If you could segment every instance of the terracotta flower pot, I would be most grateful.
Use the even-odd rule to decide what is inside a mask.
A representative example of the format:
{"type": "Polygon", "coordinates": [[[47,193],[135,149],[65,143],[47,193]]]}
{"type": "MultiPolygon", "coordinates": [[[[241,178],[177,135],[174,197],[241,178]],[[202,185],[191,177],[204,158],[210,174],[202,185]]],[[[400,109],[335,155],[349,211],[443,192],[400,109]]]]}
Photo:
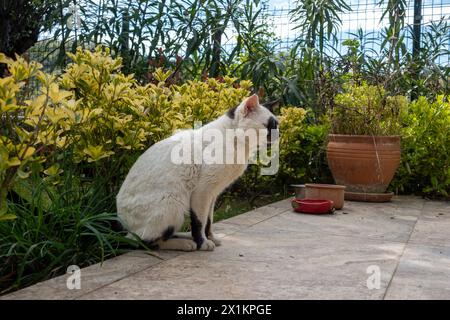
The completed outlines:
{"type": "Polygon", "coordinates": [[[316,184],[310,183],[312,184],[305,184],[306,188],[305,197],[308,199],[324,199],[333,200],[334,208],[338,210],[342,209],[344,205],[344,192],[345,186],[341,185],[320,184],[316,184]]]}
{"type": "Polygon", "coordinates": [[[291,187],[293,187],[295,191],[295,198],[298,199],[305,199],[305,192],[306,188],[304,184],[292,184],[291,187]]]}
{"type": "Polygon", "coordinates": [[[400,136],[367,136],[330,134],[327,149],[328,164],[337,185],[346,185],[346,192],[369,193],[384,193],[392,179],[400,162],[400,136]]]}

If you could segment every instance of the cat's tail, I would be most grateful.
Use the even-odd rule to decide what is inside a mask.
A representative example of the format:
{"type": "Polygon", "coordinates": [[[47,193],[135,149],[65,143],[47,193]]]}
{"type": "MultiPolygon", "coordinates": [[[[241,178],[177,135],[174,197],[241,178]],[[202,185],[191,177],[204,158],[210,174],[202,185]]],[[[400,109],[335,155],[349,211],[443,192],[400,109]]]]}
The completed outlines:
{"type": "Polygon", "coordinates": [[[162,235],[162,236],[155,239],[149,240],[145,240],[141,238],[135,234],[128,231],[120,220],[121,219],[116,219],[111,222],[111,230],[118,233],[123,233],[127,232],[125,237],[136,242],[134,245],[132,244],[125,245],[124,248],[137,249],[140,247],[144,247],[146,249],[156,250],[159,248],[158,241],[162,239],[162,240],[166,240],[173,237],[177,237],[174,234],[174,227],[168,227],[166,231],[162,235]]]}
{"type": "MultiPolygon", "coordinates": [[[[157,243],[159,239],[153,240],[144,240],[138,237],[137,235],[127,231],[127,235],[125,237],[136,242],[134,245],[129,244],[131,245],[125,246],[128,248],[137,249],[141,248],[153,250],[157,250],[159,247],[157,243]]],[[[122,230],[126,232],[126,230],[122,225],[122,230]]]]}
{"type": "Polygon", "coordinates": [[[136,235],[128,231],[118,217],[117,219],[115,219],[110,222],[111,230],[117,233],[126,233],[125,238],[132,240],[133,240],[137,243],[131,244],[126,244],[122,246],[122,248],[127,249],[138,249],[143,245],[149,248],[151,248],[155,247],[155,243],[154,241],[150,241],[142,240],[136,235]]]}

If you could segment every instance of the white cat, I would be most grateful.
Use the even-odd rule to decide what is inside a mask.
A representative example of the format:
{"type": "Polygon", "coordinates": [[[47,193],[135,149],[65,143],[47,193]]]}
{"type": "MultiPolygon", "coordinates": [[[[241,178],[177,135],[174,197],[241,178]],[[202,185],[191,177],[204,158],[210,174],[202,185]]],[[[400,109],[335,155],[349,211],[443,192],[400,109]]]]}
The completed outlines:
{"type": "MultiPolygon", "coordinates": [[[[194,162],[179,164],[173,162],[173,148],[179,148],[181,139],[201,135],[210,130],[223,133],[231,129],[246,129],[264,130],[266,136],[270,137],[270,132],[278,133],[278,123],[275,117],[269,109],[273,103],[265,107],[260,105],[258,95],[253,95],[245,100],[238,106],[229,110],[226,114],[198,129],[182,131],[153,145],[138,159],[129,172],[117,196],[117,204],[118,216],[127,230],[137,235],[143,240],[156,244],[160,249],[165,249],[189,251],[198,250],[212,250],[221,243],[212,233],[213,212],[216,198],[245,171],[249,157],[258,148],[258,144],[267,143],[264,139],[258,139],[255,146],[244,137],[236,137],[231,149],[224,150],[225,155],[235,151],[240,148],[244,149],[245,163],[239,163],[236,156],[232,158],[237,161],[230,164],[210,164],[194,162]],[[175,233],[182,227],[185,217],[190,214],[192,238],[175,233]]],[[[195,152],[199,152],[202,156],[205,151],[205,144],[197,143],[193,139],[192,146],[195,152]]]]}

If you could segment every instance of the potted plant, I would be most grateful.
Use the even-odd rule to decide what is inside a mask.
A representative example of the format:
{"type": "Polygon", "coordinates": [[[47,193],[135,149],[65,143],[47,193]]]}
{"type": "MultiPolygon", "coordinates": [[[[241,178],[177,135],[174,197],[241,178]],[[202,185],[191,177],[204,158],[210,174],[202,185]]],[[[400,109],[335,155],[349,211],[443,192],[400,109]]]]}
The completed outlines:
{"type": "Polygon", "coordinates": [[[334,100],[335,105],[331,113],[331,133],[328,137],[327,152],[328,163],[334,179],[337,184],[346,186],[345,195],[345,200],[374,201],[378,202],[391,200],[392,193],[384,193],[391,181],[400,162],[400,118],[407,106],[407,99],[403,96],[388,96],[382,87],[364,84],[356,85],[350,83],[344,87],[344,92],[337,95],[334,100]]]}

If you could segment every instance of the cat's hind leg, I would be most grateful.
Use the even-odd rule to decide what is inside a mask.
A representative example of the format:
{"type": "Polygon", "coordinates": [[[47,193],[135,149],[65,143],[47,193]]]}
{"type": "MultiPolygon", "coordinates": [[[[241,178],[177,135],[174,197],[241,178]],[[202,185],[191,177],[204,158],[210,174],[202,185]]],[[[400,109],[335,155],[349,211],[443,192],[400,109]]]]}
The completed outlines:
{"type": "Polygon", "coordinates": [[[192,240],[193,239],[192,236],[191,232],[178,232],[174,234],[173,237],[176,238],[188,239],[192,240]]]}
{"type": "Polygon", "coordinates": [[[164,250],[170,250],[189,251],[193,251],[197,250],[197,245],[193,240],[180,238],[171,238],[164,240],[165,239],[160,239],[155,243],[157,244],[159,249],[164,250]]]}
{"type": "Polygon", "coordinates": [[[174,227],[169,227],[163,234],[160,238],[155,241],[155,243],[159,249],[164,250],[169,250],[190,251],[194,251],[197,249],[197,245],[192,239],[180,238],[176,237],[174,233],[174,227]]]}

